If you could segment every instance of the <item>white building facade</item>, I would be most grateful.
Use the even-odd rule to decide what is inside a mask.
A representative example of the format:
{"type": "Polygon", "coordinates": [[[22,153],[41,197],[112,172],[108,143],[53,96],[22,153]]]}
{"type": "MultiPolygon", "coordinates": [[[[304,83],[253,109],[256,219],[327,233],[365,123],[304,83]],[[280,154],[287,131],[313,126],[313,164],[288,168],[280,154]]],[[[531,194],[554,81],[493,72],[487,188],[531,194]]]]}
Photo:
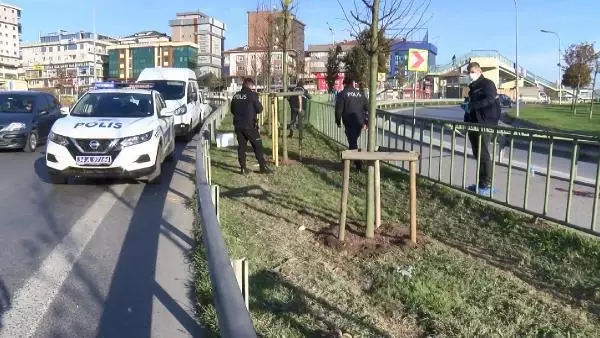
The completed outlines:
{"type": "MultiPolygon", "coordinates": [[[[226,63],[225,68],[229,70],[228,76],[236,78],[250,77],[259,79],[265,76],[267,63],[266,60],[268,54],[265,48],[257,47],[250,47],[246,46],[230,50],[225,51],[225,57],[226,63]]],[[[271,62],[272,84],[281,84],[283,72],[283,51],[277,49],[271,52],[271,62]]],[[[288,53],[288,69],[291,77],[295,76],[296,62],[296,51],[290,50],[288,53]]]]}
{"type": "Polygon", "coordinates": [[[21,21],[22,8],[7,4],[0,4],[0,78],[5,79],[17,79],[19,74],[19,69],[21,65],[20,43],[22,30],[21,21]]]}
{"type": "Polygon", "coordinates": [[[107,47],[117,44],[117,40],[101,35],[96,35],[96,40],[93,33],[85,32],[68,33],[60,30],[60,32],[41,36],[38,42],[23,44],[22,49],[22,62],[26,77],[30,88],[60,88],[64,94],[75,94],[79,86],[88,86],[96,80],[100,81],[106,77],[107,67],[107,47]]]}

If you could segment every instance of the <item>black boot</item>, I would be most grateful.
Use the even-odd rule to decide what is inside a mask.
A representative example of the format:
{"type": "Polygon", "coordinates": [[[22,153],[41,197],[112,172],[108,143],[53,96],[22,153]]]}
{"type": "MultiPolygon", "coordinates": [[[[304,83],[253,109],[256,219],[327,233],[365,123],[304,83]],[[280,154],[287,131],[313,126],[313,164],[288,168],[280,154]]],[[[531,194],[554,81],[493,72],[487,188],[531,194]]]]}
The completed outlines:
{"type": "Polygon", "coordinates": [[[250,172],[246,169],[248,168],[243,167],[240,169],[240,173],[243,175],[246,175],[250,172]]]}
{"type": "Polygon", "coordinates": [[[261,167],[259,172],[263,174],[268,174],[273,173],[273,170],[271,169],[267,166],[263,166],[261,167]]]}

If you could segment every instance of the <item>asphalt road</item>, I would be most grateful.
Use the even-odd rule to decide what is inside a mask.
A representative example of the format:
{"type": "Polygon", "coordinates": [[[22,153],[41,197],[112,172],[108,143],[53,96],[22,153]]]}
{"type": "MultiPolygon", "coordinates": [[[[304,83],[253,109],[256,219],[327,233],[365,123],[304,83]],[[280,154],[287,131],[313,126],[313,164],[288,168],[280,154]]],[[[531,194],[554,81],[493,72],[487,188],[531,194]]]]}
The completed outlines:
{"type": "Polygon", "coordinates": [[[153,186],[135,182],[88,180],[76,180],[65,186],[49,185],[45,172],[43,148],[35,154],[0,151],[0,199],[0,319],[0,337],[176,337],[200,336],[202,331],[194,319],[188,255],[194,244],[192,234],[193,214],[184,204],[193,195],[194,145],[177,144],[176,162],[164,164],[162,184],[153,186]]]}

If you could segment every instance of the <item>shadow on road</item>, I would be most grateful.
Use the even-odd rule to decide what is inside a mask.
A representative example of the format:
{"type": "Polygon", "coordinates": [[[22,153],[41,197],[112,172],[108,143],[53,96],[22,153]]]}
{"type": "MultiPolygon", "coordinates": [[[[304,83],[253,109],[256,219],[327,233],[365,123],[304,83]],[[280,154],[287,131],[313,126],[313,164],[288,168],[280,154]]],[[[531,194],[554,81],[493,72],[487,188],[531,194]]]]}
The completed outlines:
{"type": "MultiPolygon", "coordinates": [[[[185,242],[190,243],[191,239],[186,235],[178,231],[173,231],[174,227],[163,219],[163,211],[170,188],[170,182],[176,171],[175,164],[164,164],[161,185],[146,185],[138,202],[133,208],[133,215],[121,251],[108,294],[104,303],[104,309],[99,323],[98,336],[103,337],[151,337],[153,306],[153,298],[158,299],[180,323],[191,336],[197,337],[203,335],[203,330],[194,319],[155,281],[156,265],[158,250],[159,236],[164,232],[163,227],[173,235],[181,237],[185,242]]],[[[178,144],[175,151],[175,160],[182,158],[185,145],[178,144]]]]}
{"type": "Polygon", "coordinates": [[[1,277],[0,280],[0,330],[2,329],[3,325],[2,318],[4,313],[10,309],[11,304],[10,295],[6,286],[1,277]]]}

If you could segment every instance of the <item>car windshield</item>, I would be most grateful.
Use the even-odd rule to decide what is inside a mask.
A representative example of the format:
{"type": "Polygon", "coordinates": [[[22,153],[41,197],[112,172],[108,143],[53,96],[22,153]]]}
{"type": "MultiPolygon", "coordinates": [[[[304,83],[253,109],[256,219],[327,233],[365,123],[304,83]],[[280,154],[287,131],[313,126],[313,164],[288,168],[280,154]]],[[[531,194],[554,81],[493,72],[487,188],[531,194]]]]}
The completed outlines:
{"type": "Polygon", "coordinates": [[[32,113],[35,99],[34,95],[28,94],[2,93],[0,96],[0,113],[32,113]]]}
{"type": "Polygon", "coordinates": [[[87,92],[78,102],[70,113],[71,116],[108,118],[135,118],[152,116],[154,113],[154,108],[151,94],[117,92],[97,93],[91,93],[87,92]]]}
{"type": "Polygon", "coordinates": [[[185,95],[185,89],[186,83],[182,81],[176,81],[156,80],[139,81],[139,83],[152,84],[152,89],[158,91],[162,95],[164,100],[177,100],[182,99],[185,95]]]}

